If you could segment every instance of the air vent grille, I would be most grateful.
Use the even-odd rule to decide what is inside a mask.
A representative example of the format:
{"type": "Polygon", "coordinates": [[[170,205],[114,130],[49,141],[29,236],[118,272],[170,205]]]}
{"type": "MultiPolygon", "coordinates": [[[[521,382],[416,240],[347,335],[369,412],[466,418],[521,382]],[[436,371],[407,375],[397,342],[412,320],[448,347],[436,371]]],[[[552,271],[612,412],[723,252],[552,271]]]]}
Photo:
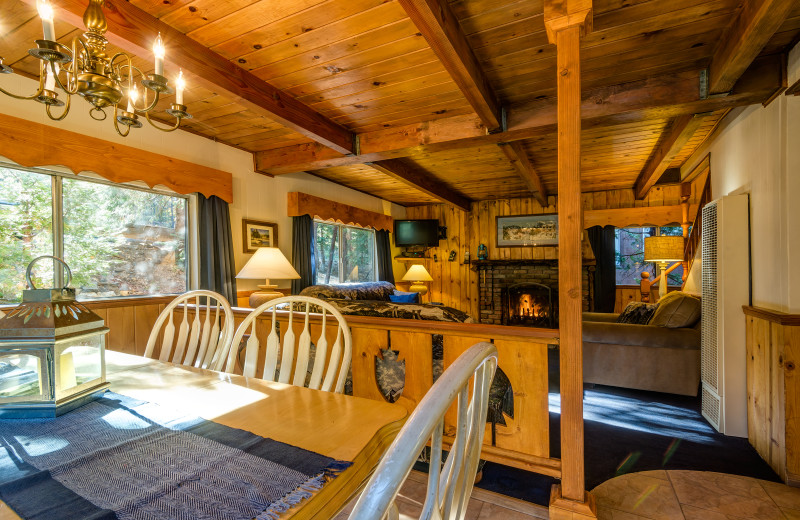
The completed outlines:
{"type": "MultiPolygon", "coordinates": [[[[703,383],[712,388],[715,392],[719,394],[718,364],[719,360],[718,345],[718,295],[717,250],[718,246],[717,227],[718,206],[716,202],[711,202],[704,207],[702,213],[702,314],[701,337],[701,376],[703,383]]],[[[703,395],[703,406],[705,409],[705,394],[703,395]]]]}
{"type": "Polygon", "coordinates": [[[702,409],[701,407],[702,415],[718,430],[720,430],[720,410],[721,400],[719,396],[705,385],[703,383],[702,390],[702,409]]]}

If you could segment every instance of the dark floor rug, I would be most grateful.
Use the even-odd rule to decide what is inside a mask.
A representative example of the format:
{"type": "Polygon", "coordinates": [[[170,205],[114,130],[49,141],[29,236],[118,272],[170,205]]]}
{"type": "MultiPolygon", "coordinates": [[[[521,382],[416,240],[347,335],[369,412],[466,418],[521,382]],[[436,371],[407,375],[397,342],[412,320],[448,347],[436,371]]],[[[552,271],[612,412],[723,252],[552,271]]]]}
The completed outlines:
{"type": "MultiPolygon", "coordinates": [[[[590,490],[606,480],[625,473],[662,469],[676,469],[721,472],[774,481],[781,481],[773,470],[759,456],[746,439],[718,434],[702,416],[700,410],[700,398],[608,387],[598,385],[584,390],[585,466],[586,488],[590,490]]],[[[493,463],[486,463],[482,480],[476,487],[543,505],[548,505],[550,488],[555,479],[493,463]]],[[[550,393],[551,456],[560,457],[559,426],[560,422],[558,393],[550,393]]],[[[558,372],[550,375],[551,388],[557,388],[558,372]]]]}

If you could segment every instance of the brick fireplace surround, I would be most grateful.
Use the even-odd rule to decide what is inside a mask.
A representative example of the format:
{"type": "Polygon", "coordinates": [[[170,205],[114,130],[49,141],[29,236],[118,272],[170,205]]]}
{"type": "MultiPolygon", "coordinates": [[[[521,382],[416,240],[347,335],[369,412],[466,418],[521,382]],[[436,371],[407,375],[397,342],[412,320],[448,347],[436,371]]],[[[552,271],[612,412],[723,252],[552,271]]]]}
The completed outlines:
{"type": "MultiPolygon", "coordinates": [[[[558,289],[558,260],[482,260],[473,262],[478,272],[479,302],[479,323],[502,324],[503,303],[502,299],[503,291],[506,287],[516,284],[538,283],[550,286],[553,290],[554,303],[557,307],[558,289]]],[[[592,308],[594,269],[594,265],[584,265],[582,270],[583,286],[583,311],[588,311],[592,308]]]]}

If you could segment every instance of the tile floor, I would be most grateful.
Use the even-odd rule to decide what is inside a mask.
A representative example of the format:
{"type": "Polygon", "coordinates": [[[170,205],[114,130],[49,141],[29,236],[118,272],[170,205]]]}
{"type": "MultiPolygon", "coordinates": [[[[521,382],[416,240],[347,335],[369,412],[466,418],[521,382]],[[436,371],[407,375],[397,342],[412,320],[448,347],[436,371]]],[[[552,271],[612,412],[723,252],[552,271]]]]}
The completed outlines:
{"type": "MultiPolygon", "coordinates": [[[[476,488],[473,492],[467,511],[466,520],[489,520],[493,519],[510,520],[525,520],[548,519],[548,510],[544,507],[476,488]]],[[[396,501],[400,514],[400,520],[418,519],[424,501],[427,479],[427,474],[413,471],[404,484],[396,501]]],[[[354,503],[350,503],[334,520],[346,520],[354,503]]]]}
{"type": "MultiPolygon", "coordinates": [[[[593,490],[598,504],[598,520],[800,520],[800,488],[793,488],[782,484],[745,477],[709,472],[670,470],[657,470],[623,475],[603,483],[593,490]]],[[[548,510],[543,507],[480,489],[474,489],[467,513],[466,520],[528,520],[548,518],[548,510]]],[[[412,472],[398,496],[397,502],[401,520],[418,519],[424,497],[427,474],[412,472]]],[[[352,507],[351,503],[335,520],[346,520],[352,507]]]]}
{"type": "Polygon", "coordinates": [[[593,490],[597,503],[599,520],[800,520],[800,489],[777,483],[721,473],[673,470],[666,471],[660,470],[628,474],[606,481],[593,490]]]}

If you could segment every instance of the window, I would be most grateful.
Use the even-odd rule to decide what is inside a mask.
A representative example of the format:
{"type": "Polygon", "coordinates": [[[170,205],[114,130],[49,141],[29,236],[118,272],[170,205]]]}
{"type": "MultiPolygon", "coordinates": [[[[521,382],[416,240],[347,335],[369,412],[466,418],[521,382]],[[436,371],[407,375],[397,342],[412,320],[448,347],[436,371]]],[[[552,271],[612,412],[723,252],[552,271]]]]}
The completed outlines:
{"type": "MultiPolygon", "coordinates": [[[[649,272],[653,281],[656,275],[656,266],[651,262],[644,263],[644,238],[656,235],[657,227],[645,227],[643,228],[616,228],[615,233],[616,285],[638,285],[641,281],[641,273],[645,271],[649,272]]],[[[679,266],[668,275],[668,285],[681,285],[683,267],[679,266]]],[[[660,227],[660,235],[682,236],[682,228],[678,226],[660,227]]]]}
{"type": "MultiPolygon", "coordinates": [[[[79,178],[74,176],[30,171],[0,166],[0,184],[3,188],[0,197],[0,303],[19,303],[25,284],[25,269],[33,258],[43,255],[61,256],[71,268],[73,279],[70,285],[77,289],[78,299],[182,293],[187,289],[187,220],[188,198],[79,178]]],[[[51,267],[46,261],[36,264],[34,282],[37,287],[52,287],[64,282],[59,268],[51,267]]]]}
{"type": "Polygon", "coordinates": [[[377,281],[376,264],[375,231],[370,229],[316,220],[314,226],[316,284],[322,284],[377,281]]]}

